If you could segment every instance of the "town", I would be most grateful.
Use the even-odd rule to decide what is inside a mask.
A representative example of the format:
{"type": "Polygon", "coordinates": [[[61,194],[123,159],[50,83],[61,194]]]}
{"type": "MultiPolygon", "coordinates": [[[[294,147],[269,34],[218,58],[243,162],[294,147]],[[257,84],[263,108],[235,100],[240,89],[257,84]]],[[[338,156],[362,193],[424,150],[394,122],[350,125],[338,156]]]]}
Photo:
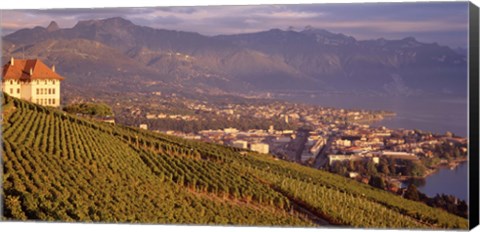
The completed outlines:
{"type": "Polygon", "coordinates": [[[221,144],[262,153],[269,153],[278,158],[325,170],[371,184],[373,178],[379,177],[382,181],[376,187],[396,192],[403,187],[402,182],[411,178],[422,178],[435,172],[440,165],[454,166],[460,162],[465,161],[467,156],[467,139],[450,133],[439,134],[413,129],[396,129],[369,126],[370,122],[377,122],[388,117],[395,117],[395,113],[386,111],[377,111],[331,108],[266,99],[193,99],[174,93],[153,92],[141,94],[137,93],[128,103],[118,102],[115,97],[103,98],[113,109],[117,123],[141,128],[186,138],[221,144]]]}

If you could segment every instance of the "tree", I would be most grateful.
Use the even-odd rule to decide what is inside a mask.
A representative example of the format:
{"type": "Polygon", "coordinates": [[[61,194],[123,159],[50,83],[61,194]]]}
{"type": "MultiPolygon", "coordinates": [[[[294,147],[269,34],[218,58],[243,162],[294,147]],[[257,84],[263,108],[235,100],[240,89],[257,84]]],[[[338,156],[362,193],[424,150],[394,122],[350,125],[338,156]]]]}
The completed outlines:
{"type": "Polygon", "coordinates": [[[405,175],[416,176],[423,176],[425,173],[426,169],[424,165],[419,162],[415,162],[416,161],[412,162],[408,162],[407,165],[406,171],[405,175]]]}
{"type": "Polygon", "coordinates": [[[63,110],[69,113],[80,114],[94,116],[101,116],[99,117],[112,116],[113,114],[112,109],[107,105],[103,103],[79,103],[75,104],[72,104],[64,107],[63,110]]]}
{"type": "Polygon", "coordinates": [[[375,165],[372,161],[368,161],[367,164],[367,174],[373,176],[377,174],[377,169],[375,165]]]}
{"type": "Polygon", "coordinates": [[[384,163],[381,163],[379,166],[379,172],[380,172],[388,176],[390,174],[390,170],[388,164],[384,163]]]}
{"type": "Polygon", "coordinates": [[[455,147],[453,152],[453,156],[456,158],[460,157],[461,156],[461,152],[459,148],[460,147],[455,147]]]}
{"type": "Polygon", "coordinates": [[[347,171],[346,167],[344,167],[344,165],[340,162],[334,162],[332,165],[330,170],[333,172],[341,175],[345,175],[347,171]]]}
{"type": "Polygon", "coordinates": [[[404,198],[416,201],[418,201],[420,200],[419,193],[416,186],[412,184],[409,184],[406,191],[404,195],[404,198]]]}
{"type": "Polygon", "coordinates": [[[389,162],[389,166],[388,164],[389,170],[389,171],[392,175],[396,175],[397,173],[396,167],[396,163],[395,159],[390,159],[389,162]]]}
{"type": "Polygon", "coordinates": [[[355,164],[353,160],[349,160],[351,161],[348,161],[348,171],[355,171],[355,164]]]}
{"type": "Polygon", "coordinates": [[[382,177],[378,176],[372,176],[369,181],[369,185],[370,185],[377,188],[381,189],[385,189],[386,185],[384,179],[382,177]]]}
{"type": "Polygon", "coordinates": [[[361,163],[356,163],[356,169],[359,173],[364,174],[366,173],[366,170],[363,164],[361,163]]]}

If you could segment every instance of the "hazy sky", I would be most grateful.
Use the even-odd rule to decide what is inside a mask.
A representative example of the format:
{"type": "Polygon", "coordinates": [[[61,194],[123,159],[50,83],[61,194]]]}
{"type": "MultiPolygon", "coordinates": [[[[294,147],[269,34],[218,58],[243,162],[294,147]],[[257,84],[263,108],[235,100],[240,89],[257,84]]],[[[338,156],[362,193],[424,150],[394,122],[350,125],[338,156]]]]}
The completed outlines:
{"type": "Polygon", "coordinates": [[[46,27],[52,19],[57,22],[61,28],[71,28],[80,20],[99,19],[119,16],[130,20],[135,24],[158,28],[197,32],[206,35],[211,35],[255,32],[274,28],[285,29],[291,27],[295,30],[301,30],[308,25],[338,33],[342,33],[353,36],[358,39],[374,39],[382,37],[388,39],[400,39],[405,37],[412,36],[423,42],[436,42],[453,47],[467,47],[468,11],[468,2],[442,2],[438,3],[365,3],[343,4],[339,3],[298,5],[258,5],[236,6],[206,6],[184,7],[128,8],[65,9],[31,10],[3,10],[1,23],[2,36],[22,28],[31,28],[35,26],[41,26],[46,27]]]}

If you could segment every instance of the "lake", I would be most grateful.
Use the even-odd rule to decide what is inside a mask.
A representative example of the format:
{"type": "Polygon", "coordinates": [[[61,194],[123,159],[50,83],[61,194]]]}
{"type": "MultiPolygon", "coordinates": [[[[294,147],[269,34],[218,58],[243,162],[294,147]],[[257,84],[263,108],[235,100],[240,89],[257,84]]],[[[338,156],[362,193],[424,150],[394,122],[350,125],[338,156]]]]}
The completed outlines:
{"type": "Polygon", "coordinates": [[[428,177],[424,180],[417,180],[409,182],[403,182],[404,186],[407,186],[410,182],[417,186],[419,191],[425,194],[430,197],[434,197],[437,193],[440,194],[442,193],[455,196],[462,200],[467,201],[468,187],[468,162],[464,162],[452,170],[446,167],[444,169],[443,167],[436,173],[428,177]]]}
{"type": "MultiPolygon", "coordinates": [[[[467,136],[468,124],[467,125],[468,106],[467,99],[460,97],[390,97],[368,96],[341,94],[298,94],[280,97],[283,99],[298,102],[328,107],[351,109],[386,110],[396,112],[398,116],[379,121],[371,124],[371,126],[383,126],[396,129],[400,128],[411,129],[418,129],[442,134],[448,131],[460,136],[467,136]]],[[[463,200],[467,200],[467,190],[468,180],[467,170],[468,163],[465,162],[453,170],[447,168],[439,170],[438,172],[426,178],[423,183],[419,182],[419,190],[430,196],[437,194],[452,194],[463,200]]]]}
{"type": "Polygon", "coordinates": [[[398,116],[390,118],[371,124],[373,126],[384,126],[395,129],[401,128],[410,129],[418,129],[442,134],[448,131],[452,132],[460,136],[467,136],[468,124],[467,125],[468,105],[466,97],[413,97],[377,96],[347,95],[349,94],[329,94],[323,93],[322,95],[318,94],[298,94],[286,96],[280,96],[282,99],[328,107],[351,109],[384,110],[396,112],[398,116]]]}

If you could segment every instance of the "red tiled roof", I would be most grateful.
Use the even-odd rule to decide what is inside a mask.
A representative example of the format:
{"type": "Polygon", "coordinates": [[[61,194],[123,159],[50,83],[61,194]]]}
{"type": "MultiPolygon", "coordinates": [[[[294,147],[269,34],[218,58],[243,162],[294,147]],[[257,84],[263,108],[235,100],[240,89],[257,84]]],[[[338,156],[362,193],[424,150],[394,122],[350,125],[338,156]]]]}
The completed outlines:
{"type": "Polygon", "coordinates": [[[44,80],[51,79],[60,80],[64,80],[64,78],[52,70],[41,61],[37,59],[30,59],[26,60],[18,59],[14,59],[13,65],[11,65],[11,61],[3,66],[2,75],[3,80],[9,80],[9,79],[26,81],[31,80],[44,80]],[[32,75],[30,75],[30,70],[32,70],[32,75]]]}

